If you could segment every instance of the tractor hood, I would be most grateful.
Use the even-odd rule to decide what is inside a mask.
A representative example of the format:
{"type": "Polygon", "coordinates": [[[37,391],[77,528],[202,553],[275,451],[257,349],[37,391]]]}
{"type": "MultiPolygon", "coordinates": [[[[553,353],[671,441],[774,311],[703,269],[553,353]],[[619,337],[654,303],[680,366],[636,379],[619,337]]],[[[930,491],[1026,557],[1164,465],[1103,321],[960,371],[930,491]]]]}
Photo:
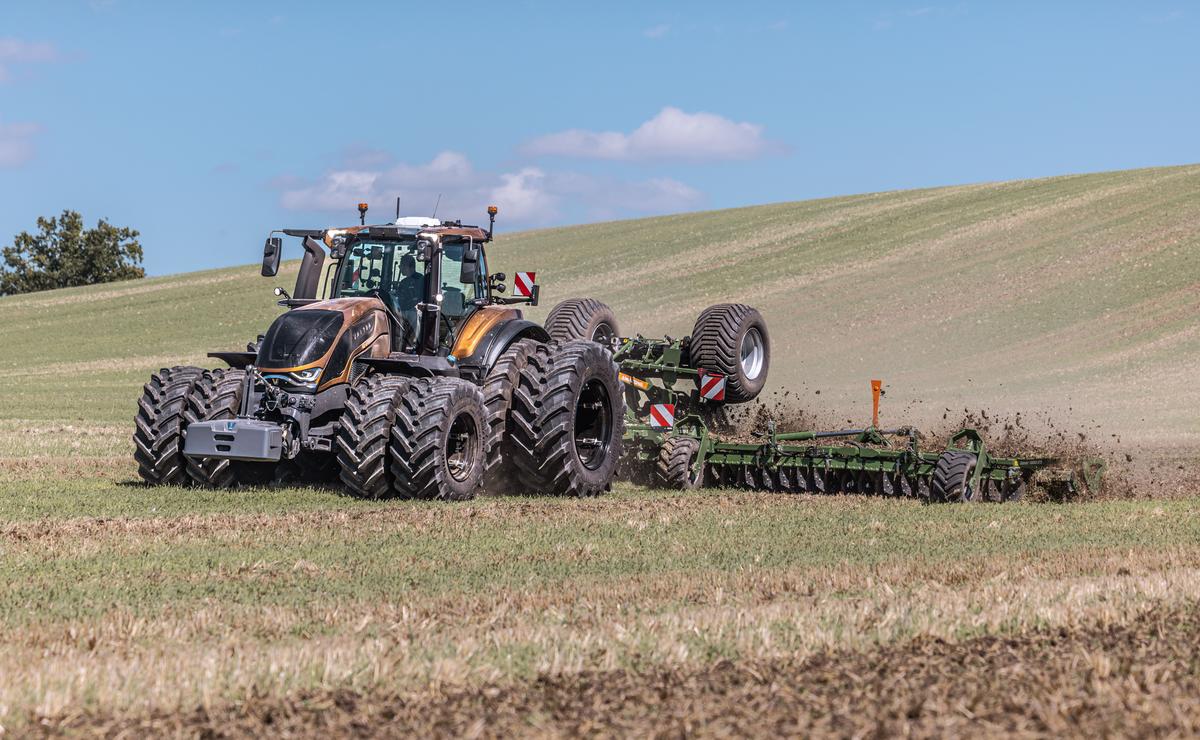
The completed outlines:
{"type": "Polygon", "coordinates": [[[363,298],[342,298],[317,302],[293,309],[279,316],[271,325],[260,344],[256,364],[268,382],[290,391],[313,392],[348,380],[352,361],[361,355],[386,356],[390,346],[389,327],[382,302],[373,297],[363,298]]]}

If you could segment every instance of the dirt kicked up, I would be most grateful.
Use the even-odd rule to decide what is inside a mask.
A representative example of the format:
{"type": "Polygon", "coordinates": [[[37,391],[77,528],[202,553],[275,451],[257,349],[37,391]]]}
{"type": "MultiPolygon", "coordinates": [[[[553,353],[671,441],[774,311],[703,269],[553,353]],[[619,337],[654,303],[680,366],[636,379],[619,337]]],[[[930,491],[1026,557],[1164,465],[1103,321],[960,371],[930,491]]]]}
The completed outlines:
{"type": "Polygon", "coordinates": [[[35,726],[47,736],[86,732],[110,736],[191,735],[208,737],[274,735],[509,737],[513,736],[648,735],[672,737],[694,735],[982,736],[1015,734],[1031,736],[1191,735],[1200,727],[1200,603],[1192,602],[1173,608],[1151,608],[1120,624],[1094,623],[1038,630],[1007,637],[985,636],[954,643],[928,637],[864,652],[825,651],[804,660],[722,661],[698,668],[602,672],[540,678],[520,688],[493,686],[467,691],[452,689],[413,696],[343,691],[303,693],[292,697],[250,696],[242,701],[188,712],[117,716],[88,712],[39,718],[35,726]]]}
{"type": "MultiPolygon", "coordinates": [[[[976,408],[944,409],[939,421],[916,433],[923,450],[942,450],[948,446],[953,435],[963,429],[973,429],[981,433],[991,455],[1003,457],[1048,457],[1060,461],[1061,467],[1078,469],[1084,461],[1103,461],[1105,471],[1102,486],[1094,490],[1082,487],[1071,497],[1050,497],[1035,484],[1025,500],[1035,502],[1064,502],[1088,500],[1168,498],[1193,495],[1200,487],[1200,450],[1189,444],[1125,442],[1119,432],[1095,423],[1069,423],[1057,417],[1054,411],[1012,412],[976,408]]],[[[784,389],[767,394],[752,403],[720,410],[709,422],[722,440],[760,444],[762,433],[771,422],[782,432],[846,429],[865,426],[864,421],[814,411],[801,401],[801,393],[784,389]]],[[[885,427],[903,427],[914,413],[912,405],[893,411],[885,427]]],[[[903,439],[892,443],[903,445],[903,439]]]]}

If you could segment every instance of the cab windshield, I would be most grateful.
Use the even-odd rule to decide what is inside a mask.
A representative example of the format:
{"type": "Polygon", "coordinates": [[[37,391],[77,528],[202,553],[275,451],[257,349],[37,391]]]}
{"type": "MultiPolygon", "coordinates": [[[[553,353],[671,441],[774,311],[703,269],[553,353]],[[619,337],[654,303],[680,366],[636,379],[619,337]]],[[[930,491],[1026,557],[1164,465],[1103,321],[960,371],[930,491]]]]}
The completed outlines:
{"type": "MultiPolygon", "coordinates": [[[[420,251],[415,241],[360,240],[352,243],[340,265],[333,295],[337,297],[354,297],[376,295],[404,322],[405,343],[411,343],[420,333],[421,312],[416,308],[424,299],[428,265],[418,259],[420,251]]],[[[482,277],[473,282],[461,282],[462,258],[468,244],[458,242],[443,243],[441,262],[441,312],[454,326],[474,308],[473,301],[486,295],[482,276],[486,274],[481,255],[478,274],[482,277]]],[[[452,332],[444,330],[445,340],[452,340],[452,332]]]]}

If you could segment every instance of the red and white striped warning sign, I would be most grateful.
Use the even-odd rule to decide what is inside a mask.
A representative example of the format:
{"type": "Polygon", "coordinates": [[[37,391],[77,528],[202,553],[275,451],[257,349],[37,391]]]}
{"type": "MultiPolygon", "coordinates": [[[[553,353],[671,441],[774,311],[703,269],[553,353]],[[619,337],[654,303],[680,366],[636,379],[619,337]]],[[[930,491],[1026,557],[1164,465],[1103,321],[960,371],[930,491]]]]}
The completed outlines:
{"type": "Polygon", "coordinates": [[[674,416],[675,408],[674,404],[652,404],[650,410],[650,426],[657,429],[671,429],[674,425],[674,416]]]}
{"type": "Polygon", "coordinates": [[[514,293],[519,296],[526,297],[531,297],[536,278],[536,272],[516,272],[514,279],[514,293]]]}
{"type": "Polygon", "coordinates": [[[722,374],[714,373],[701,369],[699,370],[700,388],[700,393],[702,398],[714,401],[723,401],[725,397],[725,389],[726,377],[722,374]]]}

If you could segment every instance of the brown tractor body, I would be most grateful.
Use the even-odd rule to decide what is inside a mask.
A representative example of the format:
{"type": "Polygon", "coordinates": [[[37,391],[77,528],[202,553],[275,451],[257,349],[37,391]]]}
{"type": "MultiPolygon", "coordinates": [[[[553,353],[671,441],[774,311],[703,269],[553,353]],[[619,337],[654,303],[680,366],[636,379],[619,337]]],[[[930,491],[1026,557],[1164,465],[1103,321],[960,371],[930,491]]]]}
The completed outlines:
{"type": "Polygon", "coordinates": [[[263,276],[277,275],[284,234],[302,239],[304,254],[293,294],[276,287],[284,313],[246,350],[209,353],[229,366],[225,369],[171,368],[158,373],[145,388],[134,438],[142,477],[149,483],[221,486],[287,481],[304,483],[337,476],[355,495],[466,499],[487,488],[590,496],[609,488],[620,455],[624,408],[610,340],[618,334],[610,309],[597,301],[579,298],[560,304],[576,314],[586,307],[582,330],[547,329],[525,318],[515,304],[538,304],[539,287],[505,298],[504,274],[488,274],[485,250],[493,229],[407,217],[395,223],[320,230],[287,229],[271,234],[264,249],[263,276]],[[555,459],[550,470],[536,455],[555,459]]]}

